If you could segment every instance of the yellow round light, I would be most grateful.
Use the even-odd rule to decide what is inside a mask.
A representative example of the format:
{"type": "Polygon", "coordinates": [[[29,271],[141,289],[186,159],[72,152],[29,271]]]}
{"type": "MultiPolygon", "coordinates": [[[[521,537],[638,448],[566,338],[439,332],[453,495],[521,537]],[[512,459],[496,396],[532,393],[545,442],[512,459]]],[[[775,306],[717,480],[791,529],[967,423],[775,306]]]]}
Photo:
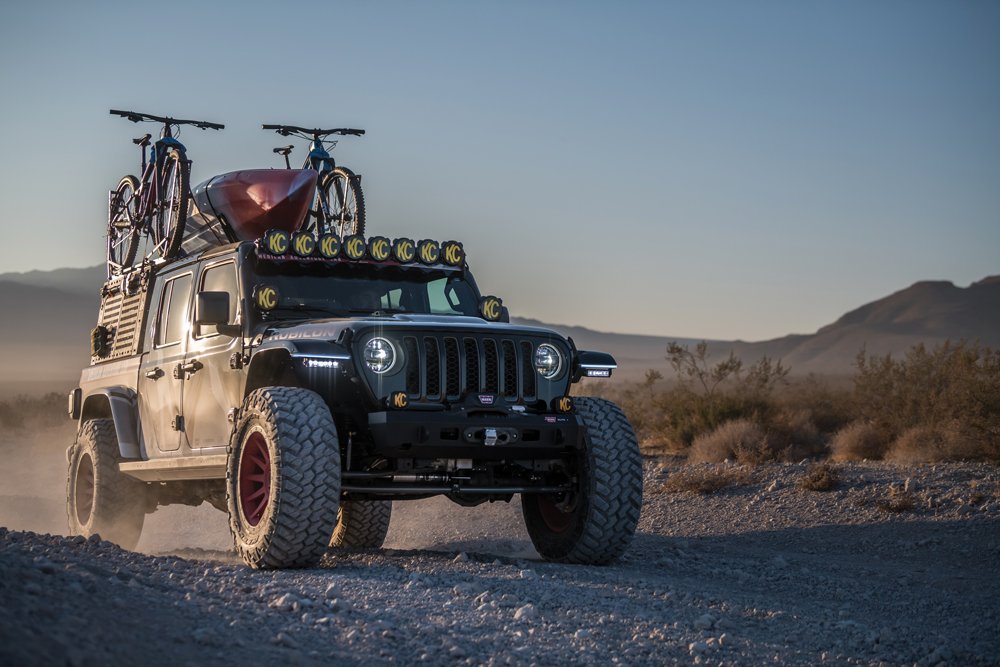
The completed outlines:
{"type": "Polygon", "coordinates": [[[441,255],[445,263],[452,266],[460,266],[464,263],[465,257],[465,253],[463,245],[456,241],[446,241],[441,247],[441,255]]]}
{"type": "Polygon", "coordinates": [[[265,233],[263,240],[264,249],[269,253],[275,255],[282,255],[286,254],[289,248],[289,236],[284,230],[272,229],[265,233]]]}
{"type": "Polygon", "coordinates": [[[321,236],[318,244],[319,252],[324,258],[331,259],[335,258],[339,255],[341,247],[341,240],[336,234],[328,233],[321,236]]]}
{"type": "Polygon", "coordinates": [[[485,319],[491,321],[498,321],[501,317],[503,309],[502,302],[500,298],[493,296],[482,297],[480,304],[480,312],[485,319]]]}
{"type": "Polygon", "coordinates": [[[360,235],[353,235],[346,237],[343,241],[343,250],[346,256],[352,260],[359,260],[364,258],[367,249],[364,237],[360,235]]]}
{"type": "Polygon", "coordinates": [[[272,310],[277,307],[280,301],[280,295],[276,287],[268,285],[258,285],[254,291],[254,298],[257,305],[261,310],[267,311],[272,310]]]}
{"type": "Polygon", "coordinates": [[[418,255],[421,263],[429,265],[438,262],[440,255],[440,245],[435,241],[426,239],[419,242],[418,247],[418,255]]]}
{"type": "Polygon", "coordinates": [[[370,238],[368,245],[368,252],[371,258],[379,262],[383,262],[389,259],[391,246],[391,242],[388,238],[380,236],[370,238]]]}
{"type": "Polygon", "coordinates": [[[291,238],[291,244],[294,254],[301,257],[306,257],[312,255],[316,246],[315,238],[308,232],[295,232],[291,238]]]}
{"type": "Polygon", "coordinates": [[[408,263],[414,261],[416,254],[416,244],[412,239],[406,238],[399,238],[393,243],[392,250],[393,255],[398,262],[403,263],[408,263]]]}

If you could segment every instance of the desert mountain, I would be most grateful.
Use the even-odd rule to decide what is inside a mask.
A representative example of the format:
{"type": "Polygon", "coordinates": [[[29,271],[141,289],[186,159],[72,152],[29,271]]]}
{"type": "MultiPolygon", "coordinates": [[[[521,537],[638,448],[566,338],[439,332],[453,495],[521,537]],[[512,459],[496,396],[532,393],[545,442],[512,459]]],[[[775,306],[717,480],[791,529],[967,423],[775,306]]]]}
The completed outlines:
{"type": "MultiPolygon", "coordinates": [[[[853,310],[813,334],[792,335],[763,342],[709,341],[709,350],[720,356],[731,350],[748,362],[765,355],[785,362],[796,373],[849,374],[858,351],[864,348],[872,354],[900,354],[916,343],[934,345],[948,339],[976,340],[1000,348],[1000,276],[992,276],[964,288],[942,281],[922,282],[853,310]]],[[[68,388],[75,384],[80,368],[89,361],[89,333],[96,320],[99,290],[104,278],[103,266],[87,268],[0,274],[0,335],[4,344],[0,345],[0,393],[31,392],[41,388],[68,388]]],[[[694,339],[609,333],[568,325],[550,325],[533,320],[515,318],[516,322],[553,328],[573,338],[579,348],[612,352],[621,367],[615,378],[640,379],[647,368],[667,370],[664,354],[669,341],[692,345],[694,339]]]]}

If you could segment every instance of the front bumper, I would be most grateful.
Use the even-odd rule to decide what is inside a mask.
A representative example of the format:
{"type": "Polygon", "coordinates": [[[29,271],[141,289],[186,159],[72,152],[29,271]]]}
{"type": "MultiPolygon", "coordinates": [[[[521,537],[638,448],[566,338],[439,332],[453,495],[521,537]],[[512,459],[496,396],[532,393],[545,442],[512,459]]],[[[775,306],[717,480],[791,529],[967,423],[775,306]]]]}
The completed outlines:
{"type": "Polygon", "coordinates": [[[456,411],[399,410],[369,413],[368,422],[376,453],[389,458],[448,459],[470,459],[478,461],[557,459],[566,457],[582,445],[583,429],[577,416],[570,414],[528,414],[512,412],[482,414],[456,411]]]}

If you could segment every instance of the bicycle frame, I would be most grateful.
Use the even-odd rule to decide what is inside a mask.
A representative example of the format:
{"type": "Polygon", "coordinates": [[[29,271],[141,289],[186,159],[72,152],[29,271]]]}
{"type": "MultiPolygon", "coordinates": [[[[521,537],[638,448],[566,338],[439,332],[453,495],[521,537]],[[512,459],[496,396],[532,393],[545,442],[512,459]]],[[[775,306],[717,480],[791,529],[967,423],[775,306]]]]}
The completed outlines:
{"type": "Polygon", "coordinates": [[[163,136],[149,147],[149,157],[147,161],[145,148],[141,148],[142,164],[141,170],[140,185],[139,217],[150,233],[150,222],[156,211],[157,205],[161,204],[160,191],[162,186],[164,161],[167,151],[172,148],[186,151],[185,147],[180,141],[173,137],[169,125],[165,125],[163,136]]]}

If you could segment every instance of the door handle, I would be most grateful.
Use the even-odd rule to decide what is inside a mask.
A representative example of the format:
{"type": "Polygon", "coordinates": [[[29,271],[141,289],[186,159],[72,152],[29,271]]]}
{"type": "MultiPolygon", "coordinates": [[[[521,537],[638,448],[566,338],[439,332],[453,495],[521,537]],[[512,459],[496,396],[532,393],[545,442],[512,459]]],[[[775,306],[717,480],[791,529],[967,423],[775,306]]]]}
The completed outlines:
{"type": "Polygon", "coordinates": [[[203,368],[203,364],[196,359],[192,359],[190,362],[178,364],[175,368],[173,374],[175,378],[183,380],[186,376],[194,373],[203,368]]]}
{"type": "Polygon", "coordinates": [[[164,372],[161,368],[157,367],[149,371],[144,374],[146,378],[150,379],[155,381],[164,376],[164,372]]]}

